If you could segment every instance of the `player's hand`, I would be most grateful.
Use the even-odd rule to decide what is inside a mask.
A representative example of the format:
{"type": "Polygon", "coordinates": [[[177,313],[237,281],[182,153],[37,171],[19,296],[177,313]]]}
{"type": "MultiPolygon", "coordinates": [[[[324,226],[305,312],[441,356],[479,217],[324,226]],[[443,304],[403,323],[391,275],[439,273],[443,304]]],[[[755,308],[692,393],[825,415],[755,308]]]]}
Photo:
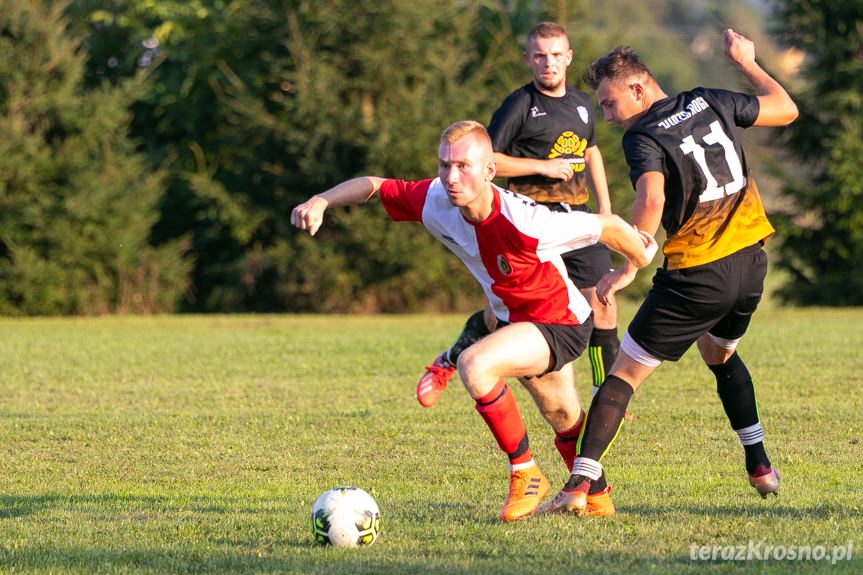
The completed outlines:
{"type": "Polygon", "coordinates": [[[755,61],[755,52],[754,43],[747,38],[729,28],[724,31],[723,35],[724,51],[726,56],[732,64],[742,69],[755,61]]]}
{"type": "Polygon", "coordinates": [[[543,175],[549,178],[567,181],[573,177],[574,172],[570,159],[556,158],[554,159],[543,160],[543,175]]]}
{"type": "Polygon", "coordinates": [[[647,259],[649,262],[653,260],[658,250],[658,245],[654,237],[646,231],[639,229],[636,225],[632,225],[633,229],[639,234],[644,244],[647,259]]]}
{"type": "Polygon", "coordinates": [[[329,202],[318,196],[313,196],[312,198],[294,208],[291,214],[291,224],[300,229],[308,231],[311,236],[314,236],[323,222],[323,215],[329,202]]]}
{"type": "Polygon", "coordinates": [[[612,304],[612,296],[618,291],[629,285],[635,279],[635,274],[626,273],[625,265],[623,267],[613,270],[602,277],[596,285],[596,294],[599,300],[602,304],[607,306],[612,304]]]}

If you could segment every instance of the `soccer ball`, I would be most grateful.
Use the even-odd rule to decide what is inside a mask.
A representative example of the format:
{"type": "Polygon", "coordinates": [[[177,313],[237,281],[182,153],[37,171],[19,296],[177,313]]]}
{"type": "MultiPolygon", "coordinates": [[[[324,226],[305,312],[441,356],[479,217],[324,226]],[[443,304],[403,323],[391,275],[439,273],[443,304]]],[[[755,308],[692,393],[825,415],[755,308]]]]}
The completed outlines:
{"type": "Polygon", "coordinates": [[[319,544],[330,544],[337,547],[355,547],[372,544],[376,541],[380,526],[380,512],[375,500],[364,490],[354,487],[335,487],[324,492],[314,503],[311,515],[313,536],[319,544]]]}

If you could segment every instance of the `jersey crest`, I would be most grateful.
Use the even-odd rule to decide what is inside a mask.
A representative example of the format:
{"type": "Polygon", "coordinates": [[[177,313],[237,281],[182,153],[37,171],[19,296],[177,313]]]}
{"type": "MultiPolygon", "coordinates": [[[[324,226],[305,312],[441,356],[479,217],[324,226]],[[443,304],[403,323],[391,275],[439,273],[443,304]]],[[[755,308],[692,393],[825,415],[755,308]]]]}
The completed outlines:
{"type": "Polygon", "coordinates": [[[584,153],[587,146],[587,140],[580,138],[571,131],[564,131],[556,140],[548,157],[552,159],[559,157],[566,157],[572,160],[570,163],[574,172],[580,172],[584,170],[586,166],[584,159],[584,153]]]}
{"type": "Polygon", "coordinates": [[[578,106],[577,108],[577,112],[582,121],[586,124],[588,123],[589,119],[589,114],[587,108],[584,106],[578,106]]]}
{"type": "Polygon", "coordinates": [[[504,275],[508,275],[512,273],[513,267],[507,259],[504,254],[499,254],[496,259],[498,270],[504,275]]]}

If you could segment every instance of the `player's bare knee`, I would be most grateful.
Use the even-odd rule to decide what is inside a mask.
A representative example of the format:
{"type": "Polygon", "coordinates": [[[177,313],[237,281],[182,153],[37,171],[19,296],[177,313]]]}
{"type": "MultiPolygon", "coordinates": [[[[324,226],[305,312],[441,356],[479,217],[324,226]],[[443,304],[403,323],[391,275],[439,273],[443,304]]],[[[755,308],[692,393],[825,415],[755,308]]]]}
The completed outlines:
{"type": "Polygon", "coordinates": [[[599,303],[596,307],[592,307],[594,314],[594,327],[601,329],[612,329],[617,327],[617,309],[616,305],[611,305],[605,306],[599,303]]]}
{"type": "Polygon", "coordinates": [[[485,379],[487,375],[482,355],[472,346],[461,353],[457,362],[457,367],[460,378],[471,395],[481,394],[482,390],[476,389],[476,381],[479,379],[485,379]]]}
{"type": "Polygon", "coordinates": [[[706,365],[713,365],[724,364],[735,352],[739,340],[728,340],[714,337],[709,334],[705,334],[697,339],[697,347],[706,365]]]}

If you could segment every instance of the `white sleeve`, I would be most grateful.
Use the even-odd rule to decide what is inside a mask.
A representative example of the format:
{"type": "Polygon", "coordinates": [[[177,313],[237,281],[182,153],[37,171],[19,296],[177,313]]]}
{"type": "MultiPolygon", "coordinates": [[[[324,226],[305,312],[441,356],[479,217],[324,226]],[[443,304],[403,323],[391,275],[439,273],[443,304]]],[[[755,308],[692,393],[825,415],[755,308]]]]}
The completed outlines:
{"type": "Polygon", "coordinates": [[[548,208],[526,197],[505,191],[501,193],[502,203],[501,209],[505,216],[513,222],[521,233],[537,240],[537,250],[555,251],[561,253],[588,246],[598,242],[602,229],[602,224],[596,215],[585,212],[553,212],[548,208]]]}
{"type": "Polygon", "coordinates": [[[539,232],[537,239],[539,240],[538,249],[545,250],[555,250],[559,248],[563,251],[568,251],[585,247],[597,243],[602,232],[602,225],[600,219],[594,214],[583,212],[552,212],[548,210],[548,215],[539,232]]]}

